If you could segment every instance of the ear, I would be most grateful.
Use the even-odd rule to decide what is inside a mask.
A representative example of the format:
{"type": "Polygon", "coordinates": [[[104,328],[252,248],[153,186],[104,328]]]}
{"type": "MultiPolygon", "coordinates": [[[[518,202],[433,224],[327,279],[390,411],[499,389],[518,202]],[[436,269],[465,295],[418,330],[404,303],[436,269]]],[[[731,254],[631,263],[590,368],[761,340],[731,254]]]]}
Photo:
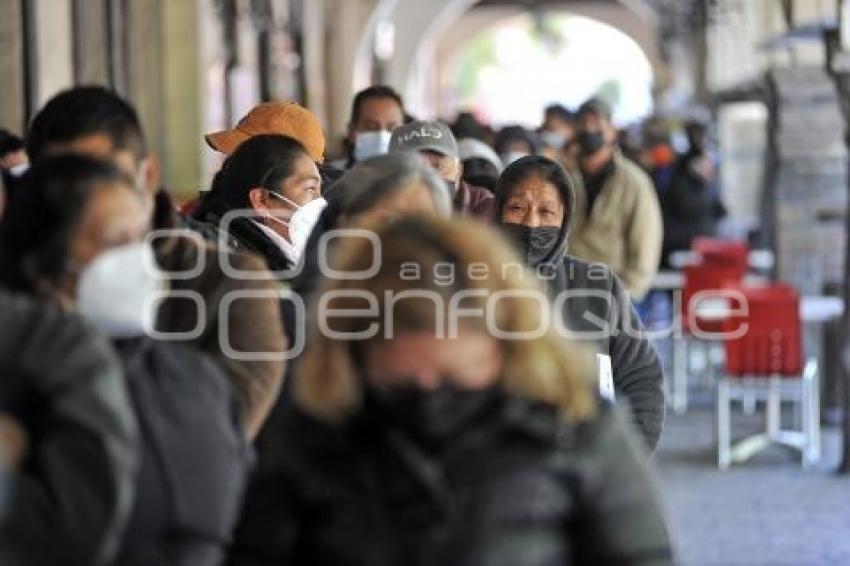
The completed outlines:
{"type": "Polygon", "coordinates": [[[250,190],[248,194],[248,200],[252,209],[256,210],[260,210],[268,208],[267,203],[267,197],[266,190],[258,187],[250,190]]]}
{"type": "Polygon", "coordinates": [[[150,194],[155,194],[160,190],[161,178],[161,166],[157,157],[153,154],[149,154],[143,161],[141,166],[145,168],[144,175],[145,190],[150,194]]]}

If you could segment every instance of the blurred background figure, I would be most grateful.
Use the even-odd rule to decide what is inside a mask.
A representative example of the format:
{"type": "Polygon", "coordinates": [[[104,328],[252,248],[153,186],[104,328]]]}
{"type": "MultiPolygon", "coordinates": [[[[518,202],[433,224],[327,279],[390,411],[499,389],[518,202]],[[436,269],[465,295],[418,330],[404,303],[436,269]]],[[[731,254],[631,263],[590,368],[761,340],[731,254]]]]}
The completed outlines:
{"type": "Polygon", "coordinates": [[[25,172],[29,166],[29,160],[25,149],[24,140],[5,129],[0,129],[0,175],[8,193],[13,192],[18,181],[25,172]]]}
{"type": "Polygon", "coordinates": [[[579,128],[576,140],[580,151],[577,170],[572,170],[577,183],[576,209],[573,217],[575,224],[569,236],[569,252],[585,261],[605,263],[620,277],[633,300],[637,302],[644,298],[658,269],[662,242],[662,223],[660,206],[651,180],[638,166],[623,156],[616,147],[617,133],[612,122],[611,106],[599,99],[591,99],[581,105],[577,113],[579,128]]]}
{"type": "Polygon", "coordinates": [[[279,564],[514,564],[672,564],[670,542],[643,451],[615,409],[596,400],[589,355],[547,327],[539,334],[545,306],[528,293],[542,291],[522,270],[503,277],[502,266],[520,261],[489,228],[463,221],[413,218],[378,228],[379,252],[361,237],[343,243],[333,267],[348,273],[362,272],[375,262],[379,270],[367,279],[326,282],[327,308],[346,313],[363,307],[367,296],[376,301],[375,315],[326,319],[334,339],[316,323],[296,375],[292,405],[273,425],[279,440],[273,455],[261,462],[236,533],[230,563],[235,566],[265,562],[279,564]],[[439,339],[456,292],[467,292],[466,312],[455,332],[439,339]],[[526,338],[510,341],[496,339],[486,321],[493,318],[502,332],[525,333],[526,338]],[[449,286],[439,280],[447,261],[457,276],[449,286]],[[488,305],[488,296],[512,292],[511,299],[488,305]],[[412,278],[404,266],[416,266],[421,276],[412,278]]]}
{"type": "Polygon", "coordinates": [[[510,125],[502,128],[497,132],[494,141],[494,149],[501,158],[503,163],[507,166],[514,161],[524,156],[536,154],[538,149],[538,143],[530,131],[524,127],[519,125],[510,125]]]}
{"type": "Polygon", "coordinates": [[[694,239],[701,236],[716,236],[719,222],[727,213],[720,194],[714,157],[707,146],[706,124],[694,121],[685,123],[685,131],[688,142],[688,152],[678,156],[671,168],[669,184],[662,194],[661,200],[664,216],[664,244],[662,261],[667,263],[671,252],[690,250],[694,239]]]}
{"type": "Polygon", "coordinates": [[[457,140],[470,138],[482,141],[489,146],[492,146],[494,136],[492,128],[478,119],[473,112],[467,111],[458,112],[454,122],[450,124],[451,129],[457,140]]]}
{"type": "Polygon", "coordinates": [[[574,114],[562,104],[553,104],[545,107],[543,121],[538,131],[538,135],[541,146],[541,154],[553,160],[563,164],[567,162],[567,151],[575,139],[576,127],[576,119],[574,114]]]}
{"type": "Polygon", "coordinates": [[[495,187],[504,166],[498,154],[488,145],[479,139],[469,138],[464,138],[458,140],[458,146],[463,172],[463,181],[473,186],[483,187],[495,193],[495,187]]]}

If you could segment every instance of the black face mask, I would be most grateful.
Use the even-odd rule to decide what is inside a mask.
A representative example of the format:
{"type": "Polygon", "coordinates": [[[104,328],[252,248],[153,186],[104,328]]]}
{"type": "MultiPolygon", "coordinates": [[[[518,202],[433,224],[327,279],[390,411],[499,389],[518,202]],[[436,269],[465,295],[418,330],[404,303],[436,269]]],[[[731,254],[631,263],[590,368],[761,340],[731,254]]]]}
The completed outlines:
{"type": "Polygon", "coordinates": [[[517,224],[504,224],[502,227],[510,238],[515,244],[520,254],[525,258],[528,265],[535,268],[546,259],[554,249],[560,236],[561,228],[548,226],[542,227],[533,227],[517,224]]]}
{"type": "Polygon", "coordinates": [[[591,155],[603,148],[605,144],[604,133],[601,131],[583,131],[576,137],[582,152],[585,155],[591,155]]]}
{"type": "Polygon", "coordinates": [[[367,386],[365,394],[365,410],[383,421],[400,429],[425,448],[438,449],[444,446],[459,434],[466,431],[490,411],[500,397],[500,390],[495,386],[480,390],[465,390],[453,385],[445,384],[433,391],[426,391],[414,385],[399,385],[383,387],[367,386]]]}

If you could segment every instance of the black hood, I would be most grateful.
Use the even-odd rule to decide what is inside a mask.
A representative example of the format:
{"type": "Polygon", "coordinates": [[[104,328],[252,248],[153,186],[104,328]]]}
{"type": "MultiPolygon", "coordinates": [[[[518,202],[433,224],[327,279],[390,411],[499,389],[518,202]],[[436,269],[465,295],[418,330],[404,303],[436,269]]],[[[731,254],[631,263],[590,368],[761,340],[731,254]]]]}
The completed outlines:
{"type": "MultiPolygon", "coordinates": [[[[562,222],[559,236],[554,247],[546,258],[540,263],[548,263],[557,264],[567,252],[567,241],[572,224],[576,203],[576,194],[573,179],[569,173],[565,171],[566,182],[564,186],[556,186],[565,205],[565,214],[562,222]]],[[[508,195],[506,177],[510,175],[512,169],[521,167],[526,168],[532,163],[540,162],[555,163],[547,158],[540,156],[528,156],[515,161],[505,169],[495,189],[495,224],[499,226],[503,225],[502,218],[503,207],[508,195]]]]}

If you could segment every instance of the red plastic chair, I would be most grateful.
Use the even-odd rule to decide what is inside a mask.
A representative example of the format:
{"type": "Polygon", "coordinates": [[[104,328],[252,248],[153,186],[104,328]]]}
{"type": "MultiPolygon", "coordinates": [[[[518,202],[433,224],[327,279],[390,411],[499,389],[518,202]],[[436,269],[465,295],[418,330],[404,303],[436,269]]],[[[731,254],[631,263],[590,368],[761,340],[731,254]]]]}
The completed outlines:
{"type": "Polygon", "coordinates": [[[726,370],[718,383],[717,413],[718,467],[725,470],[731,463],[744,461],[773,442],[801,450],[804,467],[815,463],[820,457],[819,400],[817,362],[814,358],[804,363],[801,332],[800,300],[796,290],[787,285],[778,284],[765,287],[736,289],[739,299],[730,299],[730,315],[724,319],[722,327],[725,334],[726,370]],[[765,401],[766,413],[766,432],[745,438],[733,444],[731,437],[730,408],[732,398],[739,399],[753,395],[765,401]],[[783,400],[799,401],[802,405],[802,431],[781,430],[781,409],[783,400]]]}
{"type": "MultiPolygon", "coordinates": [[[[685,267],[681,303],[681,326],[685,335],[673,341],[673,363],[672,380],[669,386],[669,396],[673,410],[680,414],[687,410],[688,402],[688,376],[690,372],[689,362],[692,336],[696,330],[716,334],[722,332],[722,321],[710,320],[702,320],[691,316],[691,310],[695,305],[695,297],[709,292],[722,290],[727,287],[740,285],[743,275],[738,266],[724,261],[716,263],[710,260],[685,267]]],[[[712,356],[710,344],[705,346],[705,356],[710,360],[712,356]]]]}
{"type": "Polygon", "coordinates": [[[734,270],[739,274],[738,279],[743,278],[749,267],[749,246],[743,241],[703,237],[693,239],[691,249],[699,255],[701,259],[700,263],[719,265],[724,265],[734,270]]]}

